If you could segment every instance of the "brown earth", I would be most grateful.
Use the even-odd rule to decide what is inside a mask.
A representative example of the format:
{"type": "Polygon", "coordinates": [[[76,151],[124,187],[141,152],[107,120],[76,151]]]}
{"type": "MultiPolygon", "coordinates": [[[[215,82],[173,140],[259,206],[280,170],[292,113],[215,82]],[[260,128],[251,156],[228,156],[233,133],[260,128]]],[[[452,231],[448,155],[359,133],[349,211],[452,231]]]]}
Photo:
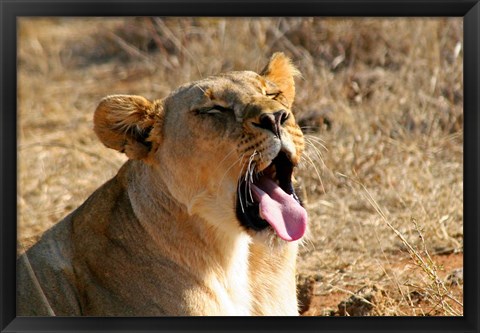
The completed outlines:
{"type": "MultiPolygon", "coordinates": [[[[299,294],[306,294],[299,298],[303,302],[304,306],[301,310],[302,315],[307,316],[364,316],[375,315],[375,307],[385,306],[385,302],[392,301],[384,290],[376,285],[368,286],[364,287],[359,290],[349,287],[341,291],[328,292],[324,294],[321,293],[320,281],[313,276],[303,277],[308,282],[299,283],[299,294]]],[[[456,298],[459,302],[463,302],[463,254],[451,253],[451,254],[431,256],[437,264],[439,269],[438,277],[444,281],[448,286],[452,292],[452,296],[456,298]]],[[[436,307],[429,302],[424,300],[429,297],[426,292],[420,292],[413,290],[410,294],[410,305],[400,304],[398,310],[399,314],[406,313],[415,312],[422,315],[435,315],[441,313],[441,307],[436,307]]],[[[406,258],[394,264],[391,268],[397,272],[403,270],[408,266],[408,273],[414,275],[420,273],[421,267],[415,265],[412,266],[410,258],[406,258]]],[[[463,308],[457,304],[452,304],[455,310],[461,312],[463,308]]],[[[405,300],[400,299],[396,301],[401,303],[405,300]]]]}

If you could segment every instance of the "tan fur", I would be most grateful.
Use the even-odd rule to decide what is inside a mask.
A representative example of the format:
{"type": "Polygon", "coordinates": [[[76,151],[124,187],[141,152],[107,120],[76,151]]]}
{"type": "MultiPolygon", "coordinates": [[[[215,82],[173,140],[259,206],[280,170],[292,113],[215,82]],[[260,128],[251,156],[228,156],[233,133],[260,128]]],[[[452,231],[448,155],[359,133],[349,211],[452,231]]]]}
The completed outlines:
{"type": "Polygon", "coordinates": [[[43,235],[40,241],[19,258],[17,264],[17,315],[64,315],[126,316],[191,315],[298,315],[295,281],[296,242],[287,243],[276,236],[271,228],[261,232],[245,231],[235,216],[235,201],[238,178],[244,176],[249,163],[255,162],[256,171],[265,168],[281,149],[288,152],[295,163],[299,161],[303,148],[303,136],[290,110],[295,92],[293,77],[299,73],[284,54],[276,53],[260,75],[249,71],[227,73],[184,85],[164,99],[151,102],[141,96],[119,95],[108,96],[101,101],[94,115],[94,131],[106,146],[125,153],[129,158],[116,176],[98,189],[76,210],[43,235]],[[261,114],[277,112],[281,108],[291,114],[280,130],[282,141],[273,139],[272,133],[255,126],[261,114]],[[204,111],[213,104],[232,109],[227,112],[204,111]]]}

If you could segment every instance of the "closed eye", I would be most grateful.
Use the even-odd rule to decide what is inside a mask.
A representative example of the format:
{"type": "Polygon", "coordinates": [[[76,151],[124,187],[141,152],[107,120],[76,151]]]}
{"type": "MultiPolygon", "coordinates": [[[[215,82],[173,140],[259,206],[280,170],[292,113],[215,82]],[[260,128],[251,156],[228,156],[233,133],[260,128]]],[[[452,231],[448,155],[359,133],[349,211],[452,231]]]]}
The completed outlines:
{"type": "Polygon", "coordinates": [[[281,91],[275,91],[277,92],[266,93],[266,96],[272,99],[277,101],[287,107],[288,107],[288,103],[285,97],[282,93],[281,91]]]}
{"type": "Polygon", "coordinates": [[[271,93],[266,93],[266,96],[273,99],[277,98],[280,94],[280,92],[273,92],[271,93]]]}
{"type": "Polygon", "coordinates": [[[231,108],[225,107],[218,105],[213,105],[215,106],[200,108],[195,110],[196,113],[199,114],[220,114],[229,112],[233,112],[233,109],[231,108]]]}

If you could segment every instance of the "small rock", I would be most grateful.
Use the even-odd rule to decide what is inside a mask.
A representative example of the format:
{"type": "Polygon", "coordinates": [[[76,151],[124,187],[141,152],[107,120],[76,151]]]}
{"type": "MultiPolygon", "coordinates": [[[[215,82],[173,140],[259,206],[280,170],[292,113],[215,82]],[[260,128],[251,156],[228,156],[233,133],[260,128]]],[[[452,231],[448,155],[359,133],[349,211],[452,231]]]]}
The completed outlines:
{"type": "Polygon", "coordinates": [[[335,316],[336,312],[336,310],[332,308],[326,308],[321,311],[320,316],[335,316]]]}
{"type": "Polygon", "coordinates": [[[351,296],[346,300],[342,301],[338,306],[338,316],[370,316],[375,304],[379,297],[379,289],[375,286],[366,286],[358,290],[355,294],[351,296]]]}
{"type": "Polygon", "coordinates": [[[455,269],[447,276],[446,281],[450,286],[456,286],[463,285],[463,267],[455,269]]]}
{"type": "Polygon", "coordinates": [[[410,298],[410,299],[414,304],[418,304],[420,303],[428,297],[428,295],[424,292],[422,292],[415,290],[409,294],[410,298]]]}

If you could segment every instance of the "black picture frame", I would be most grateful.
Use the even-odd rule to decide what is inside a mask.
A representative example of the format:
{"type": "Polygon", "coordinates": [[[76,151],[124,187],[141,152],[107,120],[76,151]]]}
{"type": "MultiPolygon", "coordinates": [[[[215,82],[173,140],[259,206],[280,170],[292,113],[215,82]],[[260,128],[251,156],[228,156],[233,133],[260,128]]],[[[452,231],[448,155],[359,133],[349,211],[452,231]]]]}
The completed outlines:
{"type": "Polygon", "coordinates": [[[479,304],[480,236],[478,223],[479,149],[480,74],[479,70],[480,48],[480,5],[477,0],[397,0],[393,1],[371,0],[289,0],[270,1],[207,0],[176,0],[140,1],[128,0],[120,1],[38,0],[22,1],[0,0],[1,27],[0,52],[0,99],[1,103],[0,120],[1,163],[0,180],[0,263],[1,267],[0,280],[0,332],[102,331],[238,331],[314,331],[337,332],[375,331],[448,332],[479,332],[479,304]],[[464,198],[464,317],[368,317],[351,317],[253,318],[182,317],[160,318],[61,318],[57,317],[23,318],[15,316],[15,279],[17,196],[16,93],[16,18],[24,16],[166,16],[406,16],[429,17],[452,16],[463,17],[464,21],[464,198]]]}

